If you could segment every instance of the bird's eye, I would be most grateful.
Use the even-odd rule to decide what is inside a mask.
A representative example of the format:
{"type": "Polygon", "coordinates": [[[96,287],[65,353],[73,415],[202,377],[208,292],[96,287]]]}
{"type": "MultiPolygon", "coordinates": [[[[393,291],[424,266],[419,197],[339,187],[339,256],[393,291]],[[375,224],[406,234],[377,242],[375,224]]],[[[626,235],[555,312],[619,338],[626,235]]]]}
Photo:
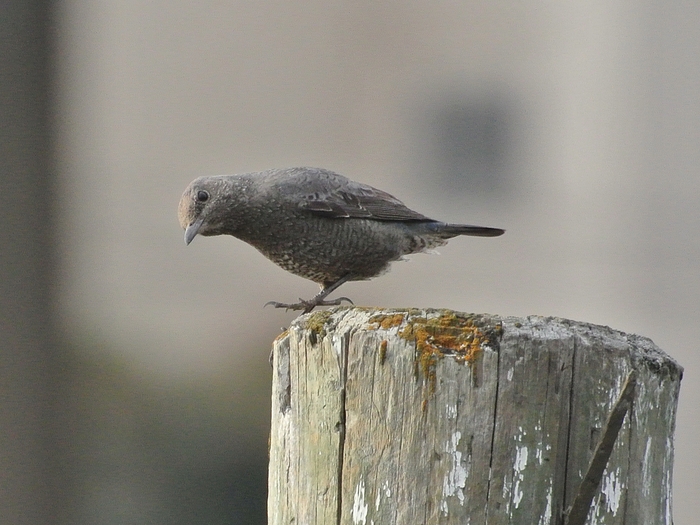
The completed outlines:
{"type": "Polygon", "coordinates": [[[206,202],[209,198],[210,196],[208,192],[203,190],[199,190],[201,191],[198,191],[196,197],[197,201],[202,202],[206,202]]]}

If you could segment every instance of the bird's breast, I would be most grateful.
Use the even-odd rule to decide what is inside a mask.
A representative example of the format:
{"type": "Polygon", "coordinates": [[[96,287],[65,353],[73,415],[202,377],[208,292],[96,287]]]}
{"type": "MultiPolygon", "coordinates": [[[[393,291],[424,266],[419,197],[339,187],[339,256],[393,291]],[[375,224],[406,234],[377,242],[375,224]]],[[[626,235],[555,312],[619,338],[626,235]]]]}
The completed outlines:
{"type": "Polygon", "coordinates": [[[319,283],[333,281],[350,274],[353,280],[369,279],[385,271],[390,262],[399,258],[405,253],[409,242],[403,232],[387,223],[361,219],[331,219],[319,217],[309,214],[299,218],[278,220],[253,233],[242,232],[241,238],[255,247],[267,257],[281,267],[288,271],[319,283]]]}

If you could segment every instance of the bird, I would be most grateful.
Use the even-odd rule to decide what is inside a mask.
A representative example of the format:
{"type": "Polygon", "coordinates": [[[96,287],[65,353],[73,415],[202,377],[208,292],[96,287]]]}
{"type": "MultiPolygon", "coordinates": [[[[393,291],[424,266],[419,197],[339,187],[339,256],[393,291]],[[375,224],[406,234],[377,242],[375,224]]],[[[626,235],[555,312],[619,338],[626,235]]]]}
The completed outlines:
{"type": "Polygon", "coordinates": [[[392,262],[402,259],[407,255],[431,250],[446,243],[448,239],[462,235],[486,237],[495,237],[504,234],[504,229],[442,222],[418,213],[387,192],[353,180],[327,169],[310,167],[293,167],[232,175],[203,176],[197,178],[188,185],[179,202],[178,217],[188,246],[196,236],[231,235],[251,245],[269,259],[287,271],[317,283],[322,290],[310,299],[292,303],[269,301],[266,305],[308,313],[318,306],[333,306],[352,301],[345,296],[331,301],[325,298],[347,281],[368,280],[384,273],[392,262]]]}

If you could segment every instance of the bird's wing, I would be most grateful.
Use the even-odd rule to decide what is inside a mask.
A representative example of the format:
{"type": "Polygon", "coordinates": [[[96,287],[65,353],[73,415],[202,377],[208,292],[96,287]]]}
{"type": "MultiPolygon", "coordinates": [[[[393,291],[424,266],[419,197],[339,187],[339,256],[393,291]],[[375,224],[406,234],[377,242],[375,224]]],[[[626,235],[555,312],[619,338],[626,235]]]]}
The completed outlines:
{"type": "Polygon", "coordinates": [[[410,209],[393,196],[385,192],[364,184],[355,182],[343,177],[324,180],[325,184],[318,185],[314,190],[305,193],[301,202],[301,207],[312,213],[331,218],[362,218],[391,221],[428,221],[432,219],[410,209]]]}

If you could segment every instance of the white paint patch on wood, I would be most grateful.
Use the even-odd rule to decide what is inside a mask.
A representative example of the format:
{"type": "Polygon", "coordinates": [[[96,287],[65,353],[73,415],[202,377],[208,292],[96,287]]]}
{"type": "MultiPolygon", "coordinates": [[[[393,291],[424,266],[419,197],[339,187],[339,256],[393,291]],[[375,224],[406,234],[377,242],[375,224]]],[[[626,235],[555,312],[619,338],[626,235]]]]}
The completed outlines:
{"type": "Polygon", "coordinates": [[[360,524],[364,525],[366,524],[368,509],[368,505],[365,500],[365,485],[364,480],[361,479],[356,487],[352,511],[352,516],[353,524],[356,525],[360,524]]]}

